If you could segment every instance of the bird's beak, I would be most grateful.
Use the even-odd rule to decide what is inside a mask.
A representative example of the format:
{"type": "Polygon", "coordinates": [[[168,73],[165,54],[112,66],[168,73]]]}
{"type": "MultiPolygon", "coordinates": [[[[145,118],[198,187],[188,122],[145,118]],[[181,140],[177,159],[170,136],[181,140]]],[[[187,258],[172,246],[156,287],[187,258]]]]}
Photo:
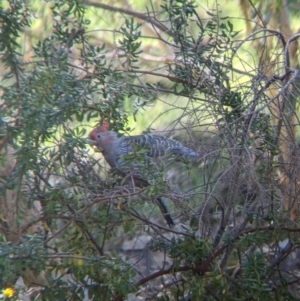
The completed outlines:
{"type": "Polygon", "coordinates": [[[92,145],[92,146],[97,145],[97,141],[89,139],[86,139],[86,143],[92,145]]]}
{"type": "MultiPolygon", "coordinates": [[[[94,147],[95,146],[97,147],[96,150],[98,153],[99,151],[102,152],[103,150],[97,143],[97,141],[89,139],[86,139],[86,144],[87,142],[90,146],[94,147]]],[[[94,149],[95,151],[95,148],[94,149]]]]}

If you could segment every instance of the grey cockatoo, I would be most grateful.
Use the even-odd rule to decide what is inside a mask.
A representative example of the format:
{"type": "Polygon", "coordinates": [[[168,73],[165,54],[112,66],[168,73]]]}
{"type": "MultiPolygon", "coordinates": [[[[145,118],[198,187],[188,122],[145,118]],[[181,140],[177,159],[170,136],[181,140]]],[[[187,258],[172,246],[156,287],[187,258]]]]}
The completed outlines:
{"type": "MultiPolygon", "coordinates": [[[[198,158],[200,154],[190,149],[185,147],[179,142],[160,135],[144,134],[143,135],[131,136],[120,135],[113,131],[108,131],[109,125],[105,120],[102,125],[92,130],[88,136],[92,144],[96,145],[100,149],[111,168],[123,176],[128,176],[137,186],[142,187],[148,186],[153,179],[157,178],[158,169],[152,159],[155,158],[167,155],[172,155],[189,158],[198,158]],[[144,152],[139,152],[139,150],[144,150],[144,152]]],[[[156,197],[156,201],[160,208],[169,226],[173,225],[173,221],[165,205],[160,197],[156,197]]]]}

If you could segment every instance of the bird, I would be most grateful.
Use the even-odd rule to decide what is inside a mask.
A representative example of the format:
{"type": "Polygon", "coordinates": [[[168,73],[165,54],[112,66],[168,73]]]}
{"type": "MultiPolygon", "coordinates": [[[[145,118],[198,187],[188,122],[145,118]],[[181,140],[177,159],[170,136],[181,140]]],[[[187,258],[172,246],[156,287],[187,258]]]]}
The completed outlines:
{"type": "MultiPolygon", "coordinates": [[[[178,141],[160,135],[152,134],[144,134],[131,136],[121,135],[114,131],[109,131],[109,123],[105,120],[101,125],[95,128],[89,133],[88,137],[91,145],[96,145],[102,153],[105,159],[112,169],[124,177],[127,177],[133,181],[134,185],[141,187],[146,187],[152,184],[149,184],[156,179],[159,171],[158,167],[152,159],[169,155],[175,155],[176,157],[196,159],[200,154],[184,146],[178,141]]],[[[159,207],[169,227],[175,225],[169,212],[161,197],[156,197],[155,201],[159,207]]]]}

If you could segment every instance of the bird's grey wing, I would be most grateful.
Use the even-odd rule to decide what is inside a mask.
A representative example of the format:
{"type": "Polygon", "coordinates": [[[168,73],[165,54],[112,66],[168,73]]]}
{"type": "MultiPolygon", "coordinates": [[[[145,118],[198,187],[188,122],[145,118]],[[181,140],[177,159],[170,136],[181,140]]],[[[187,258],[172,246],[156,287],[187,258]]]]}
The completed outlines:
{"type": "Polygon", "coordinates": [[[139,152],[135,147],[135,143],[132,139],[132,137],[124,137],[120,142],[116,151],[116,168],[121,172],[126,175],[127,174],[131,174],[135,178],[137,186],[145,186],[149,185],[149,181],[153,180],[157,177],[158,170],[157,166],[152,162],[152,160],[147,157],[144,152],[139,152]]]}
{"type": "Polygon", "coordinates": [[[191,158],[195,158],[200,157],[198,153],[190,149],[185,147],[178,141],[171,139],[158,135],[146,134],[148,135],[142,135],[130,137],[134,144],[148,149],[147,156],[152,157],[158,157],[163,156],[168,153],[181,156],[186,156],[191,158]]]}

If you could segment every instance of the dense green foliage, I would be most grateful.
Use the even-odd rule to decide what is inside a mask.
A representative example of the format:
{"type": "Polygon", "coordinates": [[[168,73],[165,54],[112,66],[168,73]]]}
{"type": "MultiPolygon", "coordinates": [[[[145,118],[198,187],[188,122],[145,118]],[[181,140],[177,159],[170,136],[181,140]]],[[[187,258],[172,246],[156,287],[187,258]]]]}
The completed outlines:
{"type": "MultiPolygon", "coordinates": [[[[297,222],[290,222],[281,206],[280,176],[278,172],[278,128],[272,126],[268,105],[270,101],[266,92],[272,81],[284,97],[290,97],[283,78],[275,77],[270,80],[257,68],[256,57],[251,51],[252,39],[236,43],[239,33],[228,16],[220,16],[217,10],[201,11],[196,2],[188,0],[162,1],[157,7],[149,4],[145,14],[119,10],[120,24],[113,18],[107,29],[112,45],[97,42],[105,30],[97,28],[91,3],[77,0],[45,2],[40,9],[35,2],[12,0],[0,7],[1,94],[0,129],[1,163],[0,176],[0,290],[11,287],[16,290],[15,299],[28,294],[36,300],[121,300],[134,295],[155,300],[296,300],[298,288],[290,287],[298,280],[296,271],[288,273],[285,263],[292,252],[297,252],[297,222]],[[102,120],[107,120],[113,130],[128,134],[133,133],[136,119],[149,131],[163,129],[166,136],[177,134],[182,143],[200,153],[200,158],[191,162],[168,158],[163,160],[164,171],[150,181],[151,186],[141,189],[127,185],[122,177],[111,172],[98,152],[94,153],[87,140],[88,132],[102,120]],[[155,196],[163,196],[176,223],[174,228],[167,228],[154,201],[155,196]],[[38,28],[40,13],[48,20],[38,28]],[[144,34],[146,26],[151,27],[151,35],[144,34]]],[[[282,70],[284,53],[278,50],[278,75],[282,70]]],[[[257,35],[262,40],[265,32],[257,35]]],[[[142,158],[145,150],[140,150],[142,158]]]]}

